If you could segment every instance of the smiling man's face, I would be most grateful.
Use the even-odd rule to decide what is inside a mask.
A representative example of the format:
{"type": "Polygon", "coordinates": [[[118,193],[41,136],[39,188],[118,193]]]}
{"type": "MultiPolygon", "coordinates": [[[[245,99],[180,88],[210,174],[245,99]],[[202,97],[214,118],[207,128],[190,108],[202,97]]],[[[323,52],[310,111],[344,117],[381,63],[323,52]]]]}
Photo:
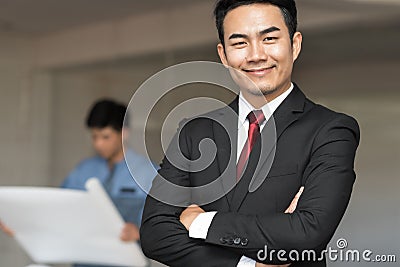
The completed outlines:
{"type": "Polygon", "coordinates": [[[218,44],[218,52],[221,60],[224,65],[232,67],[250,79],[258,88],[257,89],[252,86],[241,87],[243,95],[263,95],[269,101],[270,101],[285,91],[290,87],[293,64],[300,52],[301,48],[302,36],[298,31],[294,35],[292,44],[281,10],[277,7],[269,4],[251,4],[238,7],[228,12],[223,22],[224,32],[224,39],[225,45],[218,44]]]}

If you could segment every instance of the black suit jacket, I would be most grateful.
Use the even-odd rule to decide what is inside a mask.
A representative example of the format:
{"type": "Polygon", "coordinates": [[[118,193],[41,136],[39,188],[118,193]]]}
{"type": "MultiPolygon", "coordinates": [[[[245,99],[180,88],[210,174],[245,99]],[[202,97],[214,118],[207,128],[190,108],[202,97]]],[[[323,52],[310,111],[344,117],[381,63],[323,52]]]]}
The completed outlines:
{"type": "MultiPolygon", "coordinates": [[[[213,188],[202,192],[174,191],[171,195],[182,206],[200,202],[204,211],[217,211],[208,232],[206,240],[189,239],[188,232],[178,219],[184,207],[166,204],[150,196],[146,200],[141,229],[142,248],[147,256],[170,266],[236,266],[242,255],[261,261],[256,254],[267,246],[267,251],[285,250],[288,254],[291,250],[297,250],[300,254],[306,250],[315,250],[317,259],[330,240],[343,216],[349,201],[355,177],[354,169],[354,159],[359,140],[359,130],[356,120],[346,115],[334,112],[307,99],[297,85],[273,114],[273,118],[268,121],[251,153],[248,165],[239,183],[230,191],[236,177],[235,170],[237,127],[237,119],[230,110],[238,111],[238,99],[229,106],[192,120],[182,125],[176,137],[176,142],[172,142],[166,154],[175,155],[179,150],[188,159],[194,161],[202,156],[199,147],[200,141],[209,138],[216,143],[216,157],[207,168],[199,171],[188,171],[193,167],[187,161],[178,166],[173,165],[166,157],[163,161],[159,174],[172,183],[187,187],[203,186],[213,182],[213,188]],[[301,186],[306,187],[293,214],[284,214],[285,210],[301,186]]],[[[297,261],[290,266],[326,266],[325,260],[307,262],[297,261]]],[[[167,188],[159,177],[154,180],[151,195],[167,188]]],[[[268,257],[262,262],[269,263],[282,263],[274,254],[272,258],[268,257]]]]}

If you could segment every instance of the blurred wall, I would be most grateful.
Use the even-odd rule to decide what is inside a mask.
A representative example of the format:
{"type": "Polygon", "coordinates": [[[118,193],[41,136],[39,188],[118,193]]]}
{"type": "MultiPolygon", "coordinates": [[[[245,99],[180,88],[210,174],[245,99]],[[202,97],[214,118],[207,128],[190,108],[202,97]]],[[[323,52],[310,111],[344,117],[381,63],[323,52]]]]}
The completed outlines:
{"type": "MultiPolygon", "coordinates": [[[[50,119],[49,76],[42,73],[33,73],[33,52],[30,45],[30,38],[26,36],[4,32],[0,32],[0,90],[1,94],[0,101],[0,118],[1,123],[0,140],[0,185],[49,185],[49,178],[51,161],[49,157],[50,147],[49,141],[51,126],[50,119]]],[[[24,266],[29,260],[15,241],[0,234],[0,266],[24,266]]]]}
{"type": "MultiPolygon", "coordinates": [[[[79,160],[92,154],[89,136],[84,126],[84,120],[91,103],[101,97],[112,97],[127,103],[139,85],[153,74],[167,66],[190,60],[218,60],[215,50],[216,37],[210,16],[211,8],[208,3],[180,10],[163,12],[93,25],[42,37],[34,37],[0,32],[0,86],[1,96],[0,115],[3,129],[0,133],[1,150],[0,155],[0,185],[44,185],[57,186],[79,160]],[[186,18],[196,18],[196,30],[182,22],[186,18]],[[144,25],[157,25],[156,34],[146,34],[144,25]]],[[[399,93],[397,89],[397,79],[400,62],[398,50],[400,46],[399,20],[392,19],[388,21],[374,21],[315,29],[311,27],[304,29],[303,51],[295,67],[294,81],[302,88],[309,97],[332,108],[352,115],[359,121],[361,129],[361,141],[356,160],[357,179],[349,208],[331,244],[334,249],[337,238],[346,238],[351,248],[370,249],[382,254],[395,254],[400,262],[400,235],[397,228],[400,223],[399,197],[396,191],[399,186],[398,173],[398,163],[400,159],[399,93]]],[[[12,239],[0,234],[0,266],[17,267],[26,265],[31,261],[12,239]]],[[[148,133],[155,141],[149,144],[152,158],[158,162],[162,155],[158,139],[158,127],[148,133]]],[[[160,104],[160,112],[168,110],[179,102],[181,96],[178,94],[160,104]]],[[[186,94],[196,96],[201,89],[213,95],[214,89],[205,86],[189,88],[186,94]]],[[[376,266],[376,263],[337,263],[329,266],[376,266]]],[[[229,102],[230,96],[221,91],[220,98],[229,102]]],[[[161,124],[161,117],[156,116],[152,119],[155,124],[161,124]]],[[[385,266],[398,266],[386,262],[385,266]]]]}

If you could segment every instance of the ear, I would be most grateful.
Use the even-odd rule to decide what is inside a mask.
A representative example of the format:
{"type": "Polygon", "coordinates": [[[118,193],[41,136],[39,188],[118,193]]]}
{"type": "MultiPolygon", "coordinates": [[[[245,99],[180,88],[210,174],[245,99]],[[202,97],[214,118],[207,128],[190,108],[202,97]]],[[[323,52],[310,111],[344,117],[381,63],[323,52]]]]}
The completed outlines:
{"type": "Polygon", "coordinates": [[[225,49],[224,47],[220,42],[217,46],[217,48],[218,54],[222,64],[226,66],[228,66],[228,63],[226,58],[225,49]]]}
{"type": "Polygon", "coordinates": [[[297,59],[301,51],[302,43],[302,34],[300,32],[296,32],[293,37],[292,52],[293,50],[293,62],[297,59]]]}

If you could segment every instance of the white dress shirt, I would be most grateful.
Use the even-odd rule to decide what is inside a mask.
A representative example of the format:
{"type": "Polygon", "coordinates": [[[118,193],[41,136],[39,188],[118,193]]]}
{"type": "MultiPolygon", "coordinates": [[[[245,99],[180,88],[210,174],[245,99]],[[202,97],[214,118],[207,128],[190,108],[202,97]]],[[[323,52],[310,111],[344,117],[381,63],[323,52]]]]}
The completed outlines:
{"type": "MultiPolygon", "coordinates": [[[[246,116],[252,111],[256,109],[243,97],[242,93],[239,94],[238,109],[238,124],[237,157],[236,162],[238,161],[242,150],[244,146],[248,136],[249,122],[246,116]]],[[[189,229],[189,235],[191,238],[206,239],[208,232],[208,230],[217,211],[212,211],[199,214],[195,220],[192,223],[189,229]]],[[[260,126],[260,131],[262,131],[266,123],[275,111],[286,98],[294,88],[292,82],[290,88],[280,95],[271,101],[264,105],[261,109],[263,111],[265,118],[264,122],[260,126]]],[[[255,267],[256,261],[247,257],[243,256],[236,267],[255,267]]]]}

